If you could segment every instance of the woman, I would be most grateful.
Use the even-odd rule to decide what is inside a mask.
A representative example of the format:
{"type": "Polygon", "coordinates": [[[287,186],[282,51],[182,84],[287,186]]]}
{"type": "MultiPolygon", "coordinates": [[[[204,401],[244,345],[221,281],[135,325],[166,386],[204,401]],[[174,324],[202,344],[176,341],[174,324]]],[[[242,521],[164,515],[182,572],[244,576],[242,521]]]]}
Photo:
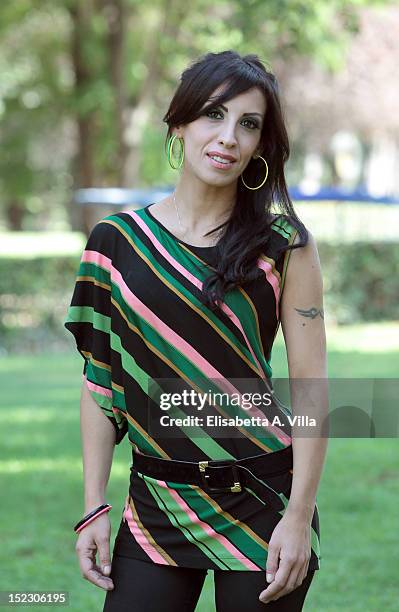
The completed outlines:
{"type": "MultiPolygon", "coordinates": [[[[194,610],[208,569],[214,570],[216,611],[265,610],[300,611],[315,571],[320,568],[319,525],[316,496],[327,444],[319,437],[306,438],[290,420],[290,412],[273,394],[270,359],[274,339],[281,321],[287,350],[290,379],[326,379],[326,355],[321,271],[315,241],[296,215],[287,192],[283,167],[290,153],[276,79],[255,54],[242,57],[232,50],[206,54],[186,69],[166,115],[169,164],[182,171],[173,194],[140,210],[127,210],[103,218],[92,231],[83,254],[65,327],[75,335],[78,350],[85,359],[81,407],[86,514],[75,529],[79,534],[76,547],[83,577],[107,591],[103,611],[194,610]],[[104,497],[115,444],[119,444],[127,432],[133,450],[130,482],[110,563],[110,526],[104,497]],[[255,402],[257,389],[266,402],[255,402]]],[[[325,394],[318,394],[316,416],[324,416],[325,394]]],[[[306,408],[298,398],[292,411],[298,414],[306,408]]]]}

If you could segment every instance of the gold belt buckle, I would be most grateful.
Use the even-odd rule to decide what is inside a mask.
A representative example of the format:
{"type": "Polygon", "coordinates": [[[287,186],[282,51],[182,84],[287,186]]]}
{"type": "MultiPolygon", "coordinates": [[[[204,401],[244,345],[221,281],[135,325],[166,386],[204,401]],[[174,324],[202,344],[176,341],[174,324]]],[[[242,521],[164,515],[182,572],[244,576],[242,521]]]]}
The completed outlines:
{"type": "Polygon", "coordinates": [[[210,487],[206,479],[209,479],[209,474],[206,474],[206,469],[209,463],[208,461],[198,461],[199,470],[201,475],[202,481],[208,489],[208,490],[218,492],[241,492],[242,489],[239,481],[237,467],[234,465],[231,466],[233,471],[234,481],[234,485],[227,487],[210,487]]]}

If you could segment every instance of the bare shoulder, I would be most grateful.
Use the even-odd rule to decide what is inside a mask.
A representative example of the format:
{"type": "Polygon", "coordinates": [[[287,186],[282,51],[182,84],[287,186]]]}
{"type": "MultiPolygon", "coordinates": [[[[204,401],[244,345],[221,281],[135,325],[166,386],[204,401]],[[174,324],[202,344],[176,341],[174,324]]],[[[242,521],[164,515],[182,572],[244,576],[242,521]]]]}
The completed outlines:
{"type": "MultiPolygon", "coordinates": [[[[315,238],[311,231],[306,227],[308,236],[307,244],[300,248],[293,250],[293,253],[301,254],[300,256],[308,259],[313,257],[318,259],[318,254],[317,243],[315,238]]],[[[293,245],[297,244],[301,242],[300,234],[296,230],[295,240],[294,238],[293,245]]]]}
{"type": "MultiPolygon", "coordinates": [[[[302,305],[309,302],[309,299],[320,302],[323,287],[323,283],[320,260],[315,237],[309,229],[308,232],[308,240],[305,246],[291,250],[285,278],[285,287],[283,295],[285,303],[288,304],[300,297],[302,305]]],[[[293,243],[298,244],[301,240],[298,232],[293,243]]]]}

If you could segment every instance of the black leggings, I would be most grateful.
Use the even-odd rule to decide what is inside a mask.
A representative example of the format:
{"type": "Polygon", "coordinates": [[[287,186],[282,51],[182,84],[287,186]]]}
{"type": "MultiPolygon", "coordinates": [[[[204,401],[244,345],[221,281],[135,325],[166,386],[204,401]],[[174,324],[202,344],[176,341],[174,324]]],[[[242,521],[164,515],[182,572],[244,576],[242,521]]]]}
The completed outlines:
{"type": "MultiPolygon", "coordinates": [[[[115,589],[106,593],[103,612],[194,612],[208,570],[204,569],[186,568],[157,564],[113,554],[111,576],[115,589]]],[[[308,589],[314,576],[314,570],[309,572],[299,587],[275,601],[271,601],[266,605],[260,602],[258,598],[261,591],[267,587],[265,572],[257,571],[214,570],[216,612],[241,612],[245,609],[249,612],[301,612],[308,589]]]]}

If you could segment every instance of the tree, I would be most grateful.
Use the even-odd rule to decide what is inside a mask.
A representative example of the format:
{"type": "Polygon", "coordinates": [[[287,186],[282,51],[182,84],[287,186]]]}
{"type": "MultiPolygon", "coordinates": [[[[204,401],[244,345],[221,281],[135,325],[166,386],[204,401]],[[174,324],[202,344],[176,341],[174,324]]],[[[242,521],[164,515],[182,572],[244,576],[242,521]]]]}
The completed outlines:
{"type": "MultiPolygon", "coordinates": [[[[10,228],[17,229],[34,223],[34,215],[41,215],[41,223],[54,219],[55,201],[68,205],[68,189],[85,186],[140,186],[155,180],[159,183],[173,180],[174,176],[165,163],[163,144],[165,129],[161,122],[181,71],[193,59],[205,52],[233,48],[242,53],[254,52],[271,65],[287,92],[290,67],[297,58],[311,58],[330,70],[338,70],[344,61],[347,45],[356,32],[359,13],[372,3],[365,0],[270,0],[267,4],[260,0],[194,0],[190,4],[177,0],[155,0],[151,4],[136,0],[61,0],[56,3],[49,0],[0,4],[0,54],[3,71],[1,95],[3,109],[0,137],[3,151],[7,151],[0,163],[0,176],[3,197],[0,201],[10,228]]],[[[70,216],[75,227],[80,223],[75,210],[70,205],[70,216]]],[[[87,232],[93,224],[88,212],[84,223],[87,232]]]]}

